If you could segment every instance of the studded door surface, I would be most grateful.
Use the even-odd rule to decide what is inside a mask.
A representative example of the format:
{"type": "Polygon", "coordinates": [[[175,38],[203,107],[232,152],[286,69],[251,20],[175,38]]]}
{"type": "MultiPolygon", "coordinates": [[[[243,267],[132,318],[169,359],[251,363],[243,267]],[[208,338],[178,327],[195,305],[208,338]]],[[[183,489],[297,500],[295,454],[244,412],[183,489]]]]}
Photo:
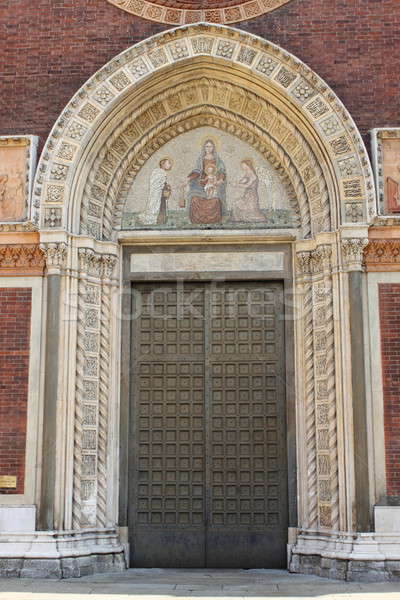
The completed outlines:
{"type": "Polygon", "coordinates": [[[132,342],[133,357],[132,397],[130,525],[131,565],[139,567],[283,567],[286,561],[287,509],[284,361],[284,331],[282,313],[282,286],[278,283],[246,283],[215,284],[142,284],[134,287],[132,342]]]}

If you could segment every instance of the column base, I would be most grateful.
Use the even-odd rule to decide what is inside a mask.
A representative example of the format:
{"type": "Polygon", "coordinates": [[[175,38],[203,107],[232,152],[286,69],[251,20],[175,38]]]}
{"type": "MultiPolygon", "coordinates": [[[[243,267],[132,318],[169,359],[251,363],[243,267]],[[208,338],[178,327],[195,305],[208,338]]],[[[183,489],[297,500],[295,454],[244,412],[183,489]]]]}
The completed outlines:
{"type": "Polygon", "coordinates": [[[0,577],[39,578],[59,579],[68,578],[76,578],[97,573],[108,573],[123,572],[126,568],[125,554],[116,530],[87,530],[85,531],[17,533],[8,532],[0,534],[0,577]]]}
{"type": "Polygon", "coordinates": [[[400,533],[395,534],[361,533],[324,533],[309,531],[301,531],[296,542],[290,549],[288,569],[291,573],[310,574],[322,577],[347,581],[373,582],[388,581],[400,581],[400,533]]]}

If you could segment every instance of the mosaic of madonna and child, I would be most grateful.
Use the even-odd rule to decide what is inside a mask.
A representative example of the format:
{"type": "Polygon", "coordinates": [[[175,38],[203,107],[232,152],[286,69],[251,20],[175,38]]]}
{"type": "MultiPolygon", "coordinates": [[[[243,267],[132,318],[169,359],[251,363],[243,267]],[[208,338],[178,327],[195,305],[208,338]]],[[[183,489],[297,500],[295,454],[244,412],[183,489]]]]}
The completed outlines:
{"type": "Polygon", "coordinates": [[[273,167],[256,151],[243,141],[211,127],[205,127],[183,134],[166,144],[147,161],[136,177],[128,194],[123,216],[123,229],[246,228],[250,227],[269,228],[280,228],[293,227],[293,217],[285,189],[273,167]]]}

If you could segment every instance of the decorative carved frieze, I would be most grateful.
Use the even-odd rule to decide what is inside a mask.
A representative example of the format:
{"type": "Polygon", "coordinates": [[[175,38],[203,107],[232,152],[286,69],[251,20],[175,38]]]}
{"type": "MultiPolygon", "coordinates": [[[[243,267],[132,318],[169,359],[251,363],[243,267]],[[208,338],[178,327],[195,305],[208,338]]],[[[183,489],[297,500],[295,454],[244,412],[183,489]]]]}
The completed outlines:
{"type": "Polygon", "coordinates": [[[323,273],[325,271],[330,271],[331,263],[332,250],[331,246],[327,245],[321,245],[311,252],[310,264],[311,272],[315,274],[323,273]]]}
{"type": "Polygon", "coordinates": [[[207,2],[192,0],[190,5],[183,7],[183,3],[178,1],[152,0],[107,0],[112,4],[128,12],[149,20],[172,25],[180,25],[203,21],[222,24],[239,22],[244,20],[251,19],[271,11],[285,4],[291,0],[239,0],[234,4],[221,0],[207,2]]]}
{"type": "Polygon", "coordinates": [[[42,275],[45,267],[45,256],[42,250],[38,244],[15,244],[11,245],[0,245],[0,276],[33,276],[42,275]]]}
{"type": "Polygon", "coordinates": [[[0,223],[0,232],[4,233],[19,232],[17,233],[33,232],[38,230],[38,225],[30,221],[22,223],[0,223]]]}
{"type": "Polygon", "coordinates": [[[395,239],[377,239],[371,240],[365,248],[364,253],[364,260],[367,271],[400,271],[400,238],[395,239]]]}

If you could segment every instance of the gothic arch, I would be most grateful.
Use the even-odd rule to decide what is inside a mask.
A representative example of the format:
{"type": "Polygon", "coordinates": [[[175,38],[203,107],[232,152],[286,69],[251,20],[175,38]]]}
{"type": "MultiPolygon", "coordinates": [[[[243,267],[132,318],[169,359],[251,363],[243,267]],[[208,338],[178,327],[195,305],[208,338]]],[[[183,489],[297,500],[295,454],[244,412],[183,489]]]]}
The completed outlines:
{"type": "MultiPolygon", "coordinates": [[[[306,439],[299,454],[299,526],[311,530],[351,531],[353,487],[344,485],[346,462],[352,460],[342,442],[352,419],[340,420],[351,404],[351,384],[340,379],[343,358],[350,356],[347,272],[361,268],[363,246],[362,227],[375,213],[375,194],[370,162],[358,130],[341,102],[323,81],[298,59],[264,40],[235,29],[207,24],[199,24],[164,32],[123,52],[94,75],[74,96],[54,126],[41,157],[34,188],[35,221],[39,225],[49,273],[63,277],[60,348],[59,394],[63,397],[61,423],[66,419],[71,425],[67,433],[60,436],[58,457],[66,457],[73,449],[74,463],[60,465],[58,478],[66,490],[57,509],[64,529],[102,528],[116,525],[118,430],[117,419],[120,342],[118,338],[122,263],[118,240],[125,196],[140,168],[153,153],[180,134],[205,125],[216,127],[250,144],[274,166],[286,190],[298,222],[297,235],[284,238],[292,242],[294,303],[299,316],[294,325],[296,331],[295,386],[299,439],[306,439]]],[[[272,239],[262,233],[266,244],[272,239]]]]}
{"type": "Polygon", "coordinates": [[[231,28],[205,24],[198,24],[165,32],[126,50],[100,70],[78,91],[55,124],[42,155],[35,183],[35,218],[38,223],[40,209],[42,230],[66,230],[72,233],[85,233],[96,239],[113,240],[114,227],[118,227],[118,206],[122,203],[118,195],[141,161],[140,153],[158,145],[165,135],[173,135],[171,128],[188,119],[192,112],[203,119],[217,119],[227,127],[229,122],[275,157],[291,195],[295,191],[301,217],[302,237],[308,237],[321,231],[334,230],[342,223],[364,222],[375,213],[374,185],[368,157],[361,138],[350,116],[337,97],[319,77],[292,55],[257,37],[231,28]],[[171,103],[171,97],[182,99],[181,106],[171,103]],[[91,198],[94,189],[99,194],[91,198]]]}

